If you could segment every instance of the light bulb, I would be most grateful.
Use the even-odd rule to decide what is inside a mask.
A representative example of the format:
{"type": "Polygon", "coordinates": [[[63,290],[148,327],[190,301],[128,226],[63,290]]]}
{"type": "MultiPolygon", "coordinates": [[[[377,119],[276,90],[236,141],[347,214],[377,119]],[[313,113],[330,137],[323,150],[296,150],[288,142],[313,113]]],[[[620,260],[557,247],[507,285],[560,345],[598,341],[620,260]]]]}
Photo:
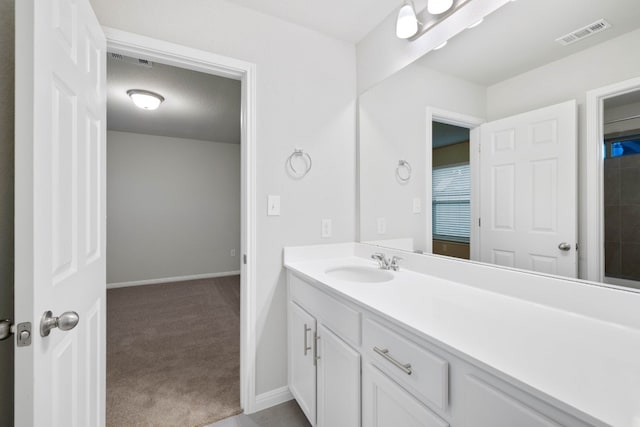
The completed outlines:
{"type": "Polygon", "coordinates": [[[428,0],[428,4],[427,9],[430,14],[435,15],[441,14],[447,11],[451,8],[453,4],[453,0],[428,0]]]}
{"type": "Polygon", "coordinates": [[[396,34],[398,38],[405,39],[409,38],[415,35],[418,31],[418,23],[415,11],[412,4],[408,3],[401,7],[398,14],[396,29],[396,34]]]}

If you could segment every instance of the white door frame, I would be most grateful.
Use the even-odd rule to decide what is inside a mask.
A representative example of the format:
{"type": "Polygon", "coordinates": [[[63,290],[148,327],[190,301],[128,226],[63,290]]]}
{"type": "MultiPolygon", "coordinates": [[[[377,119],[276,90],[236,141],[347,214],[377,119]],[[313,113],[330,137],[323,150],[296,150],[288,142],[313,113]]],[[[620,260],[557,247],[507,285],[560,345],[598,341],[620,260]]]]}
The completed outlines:
{"type": "Polygon", "coordinates": [[[241,238],[242,252],[247,258],[245,268],[241,268],[243,275],[241,282],[240,335],[240,403],[246,414],[256,411],[255,375],[256,339],[256,274],[255,270],[256,266],[256,68],[255,64],[180,45],[167,42],[107,27],[103,27],[107,42],[107,51],[150,60],[178,67],[239,80],[242,84],[241,154],[242,184],[241,193],[242,201],[241,238]]]}
{"type": "Polygon", "coordinates": [[[471,260],[479,260],[480,237],[478,224],[476,220],[480,215],[480,184],[479,157],[480,137],[479,128],[481,124],[485,123],[485,119],[449,111],[429,106],[426,110],[426,165],[425,205],[426,239],[427,245],[431,242],[427,252],[432,254],[432,243],[433,239],[432,226],[432,149],[433,145],[432,124],[433,120],[443,123],[470,129],[470,160],[471,182],[471,200],[470,204],[471,216],[470,256],[471,260]]]}
{"type": "Polygon", "coordinates": [[[596,282],[604,282],[604,174],[603,169],[604,163],[603,148],[604,121],[603,114],[604,110],[603,105],[604,100],[631,92],[640,90],[640,77],[638,77],[596,89],[587,92],[586,117],[587,130],[586,149],[586,215],[587,227],[586,231],[587,269],[587,275],[585,279],[596,282]]]}

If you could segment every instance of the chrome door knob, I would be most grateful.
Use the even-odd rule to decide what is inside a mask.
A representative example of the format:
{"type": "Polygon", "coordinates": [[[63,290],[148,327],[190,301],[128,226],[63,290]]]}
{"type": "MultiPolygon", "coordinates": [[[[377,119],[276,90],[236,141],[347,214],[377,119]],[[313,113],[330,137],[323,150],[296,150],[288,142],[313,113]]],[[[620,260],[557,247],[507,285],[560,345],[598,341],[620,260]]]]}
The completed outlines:
{"type": "Polygon", "coordinates": [[[565,242],[561,242],[558,246],[558,250],[559,249],[563,251],[568,251],[571,249],[571,245],[569,243],[565,242]]]}
{"type": "Polygon", "coordinates": [[[58,328],[63,331],[67,331],[72,329],[79,323],[79,317],[78,313],[71,311],[65,312],[58,317],[54,317],[51,311],[46,311],[43,315],[40,327],[40,333],[43,338],[49,335],[51,330],[55,328],[58,328]]]}

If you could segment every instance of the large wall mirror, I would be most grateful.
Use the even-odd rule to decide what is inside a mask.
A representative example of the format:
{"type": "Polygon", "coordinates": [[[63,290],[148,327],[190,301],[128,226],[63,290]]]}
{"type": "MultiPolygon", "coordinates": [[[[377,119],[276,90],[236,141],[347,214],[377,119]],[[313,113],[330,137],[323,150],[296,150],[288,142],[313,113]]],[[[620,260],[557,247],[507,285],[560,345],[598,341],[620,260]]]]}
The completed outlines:
{"type": "Polygon", "coordinates": [[[362,243],[421,253],[441,255],[574,278],[588,278],[589,262],[603,264],[597,280],[640,290],[640,54],[640,9],[636,0],[521,0],[509,3],[486,18],[484,22],[453,37],[443,48],[431,52],[359,96],[359,234],[362,243]],[[629,87],[621,94],[603,99],[597,119],[586,114],[587,94],[597,88],[638,79],[638,88],[629,87]],[[598,150],[587,149],[589,120],[599,120],[598,150]],[[587,200],[591,191],[599,194],[598,215],[590,215],[587,200]],[[598,154],[598,184],[589,178],[592,152],[598,154]],[[589,232],[600,237],[598,247],[590,247],[589,232]]]}

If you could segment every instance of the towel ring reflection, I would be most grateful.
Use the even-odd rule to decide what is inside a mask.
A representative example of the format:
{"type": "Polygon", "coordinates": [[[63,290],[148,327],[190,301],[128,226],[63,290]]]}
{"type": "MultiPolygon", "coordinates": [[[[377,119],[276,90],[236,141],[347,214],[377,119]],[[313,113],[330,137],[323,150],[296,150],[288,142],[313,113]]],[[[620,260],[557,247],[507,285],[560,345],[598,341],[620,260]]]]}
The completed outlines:
{"type": "Polygon", "coordinates": [[[400,160],[396,169],[396,175],[398,179],[402,182],[407,182],[411,179],[412,169],[409,163],[405,160],[400,160]]]}
{"type": "Polygon", "coordinates": [[[299,178],[306,176],[312,167],[312,161],[311,156],[302,149],[296,148],[290,156],[289,155],[288,162],[289,166],[294,175],[299,178]],[[297,170],[294,165],[293,160],[298,157],[305,157],[305,170],[297,170]]]}

